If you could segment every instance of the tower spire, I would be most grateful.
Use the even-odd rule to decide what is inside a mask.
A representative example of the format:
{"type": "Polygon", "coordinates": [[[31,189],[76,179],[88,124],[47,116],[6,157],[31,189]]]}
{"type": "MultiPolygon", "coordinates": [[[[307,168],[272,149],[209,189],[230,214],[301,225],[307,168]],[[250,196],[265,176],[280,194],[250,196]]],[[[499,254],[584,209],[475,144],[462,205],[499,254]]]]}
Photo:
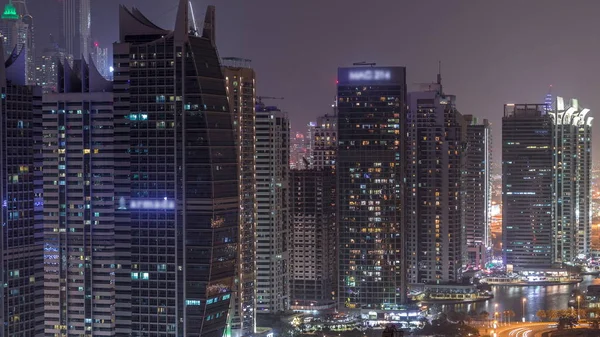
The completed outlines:
{"type": "Polygon", "coordinates": [[[174,31],[174,36],[176,41],[181,42],[185,41],[187,39],[189,26],[189,7],[188,0],[180,0],[179,2],[174,31]]]}
{"type": "Polygon", "coordinates": [[[203,37],[207,38],[211,41],[213,46],[215,46],[216,42],[215,15],[215,7],[211,5],[207,7],[202,35],[203,37]]]}

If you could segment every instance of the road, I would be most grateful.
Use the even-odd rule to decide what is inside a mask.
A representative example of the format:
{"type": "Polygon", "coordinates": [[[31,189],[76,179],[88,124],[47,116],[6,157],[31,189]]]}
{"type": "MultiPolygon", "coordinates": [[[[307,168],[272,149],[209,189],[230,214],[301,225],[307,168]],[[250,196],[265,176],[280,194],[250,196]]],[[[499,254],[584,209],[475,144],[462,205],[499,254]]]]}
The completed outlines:
{"type": "Polygon", "coordinates": [[[529,323],[523,323],[513,324],[506,326],[501,326],[495,330],[496,335],[490,332],[490,336],[495,337],[541,337],[541,333],[547,330],[555,329],[557,323],[547,322],[533,322],[529,323]]]}

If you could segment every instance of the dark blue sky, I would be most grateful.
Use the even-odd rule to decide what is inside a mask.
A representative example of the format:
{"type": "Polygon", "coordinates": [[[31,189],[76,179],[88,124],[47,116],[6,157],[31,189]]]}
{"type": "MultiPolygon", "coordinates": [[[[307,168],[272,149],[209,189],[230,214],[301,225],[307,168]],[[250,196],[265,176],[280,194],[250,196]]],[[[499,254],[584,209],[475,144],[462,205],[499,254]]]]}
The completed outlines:
{"type": "MultiPolygon", "coordinates": [[[[596,18],[600,10],[600,0],[507,0],[503,1],[449,0],[312,0],[292,1],[270,0],[217,0],[209,2],[193,0],[197,19],[202,20],[206,5],[213,4],[217,6],[217,42],[221,56],[236,56],[252,59],[258,78],[258,94],[268,96],[283,96],[286,100],[274,102],[289,113],[294,130],[304,130],[304,125],[318,115],[329,111],[335,92],[336,71],[338,66],[346,66],[358,61],[376,62],[380,65],[406,65],[409,84],[435,81],[438,60],[442,60],[442,75],[446,93],[457,95],[458,107],[462,113],[489,118],[495,128],[495,159],[500,160],[500,125],[504,102],[541,103],[551,83],[555,94],[567,97],[576,97],[596,115],[600,107],[600,40],[600,21],[596,18]]],[[[93,34],[102,46],[109,45],[118,38],[117,4],[137,7],[161,27],[172,29],[177,0],[93,0],[93,34]]],[[[29,0],[29,8],[37,23],[37,39],[40,44],[48,32],[57,32],[57,6],[60,0],[29,0]]],[[[595,139],[600,139],[600,125],[595,130],[595,139]]],[[[600,145],[594,151],[600,154],[600,145]]]]}

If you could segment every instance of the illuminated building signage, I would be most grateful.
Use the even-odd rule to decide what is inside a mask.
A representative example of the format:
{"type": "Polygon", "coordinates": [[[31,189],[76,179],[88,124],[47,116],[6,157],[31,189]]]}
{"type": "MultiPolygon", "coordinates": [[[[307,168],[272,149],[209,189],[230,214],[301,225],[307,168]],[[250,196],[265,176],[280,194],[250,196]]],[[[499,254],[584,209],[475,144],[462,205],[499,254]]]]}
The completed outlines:
{"type": "Polygon", "coordinates": [[[372,81],[391,80],[391,72],[388,70],[382,70],[362,69],[360,70],[353,70],[349,71],[348,76],[349,81],[372,81]]]}
{"type": "Polygon", "coordinates": [[[169,200],[166,198],[162,200],[130,200],[130,209],[147,209],[152,210],[175,209],[175,200],[169,200]]]}

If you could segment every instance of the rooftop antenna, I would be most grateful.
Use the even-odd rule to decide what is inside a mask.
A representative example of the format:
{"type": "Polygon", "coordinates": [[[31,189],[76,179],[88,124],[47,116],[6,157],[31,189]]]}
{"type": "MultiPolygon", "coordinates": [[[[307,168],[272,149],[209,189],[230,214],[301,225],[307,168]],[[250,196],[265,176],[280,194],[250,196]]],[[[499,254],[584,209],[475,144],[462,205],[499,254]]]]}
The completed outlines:
{"type": "Polygon", "coordinates": [[[360,61],[362,62],[356,62],[352,64],[355,66],[369,66],[373,67],[377,64],[373,62],[360,61]]]}

